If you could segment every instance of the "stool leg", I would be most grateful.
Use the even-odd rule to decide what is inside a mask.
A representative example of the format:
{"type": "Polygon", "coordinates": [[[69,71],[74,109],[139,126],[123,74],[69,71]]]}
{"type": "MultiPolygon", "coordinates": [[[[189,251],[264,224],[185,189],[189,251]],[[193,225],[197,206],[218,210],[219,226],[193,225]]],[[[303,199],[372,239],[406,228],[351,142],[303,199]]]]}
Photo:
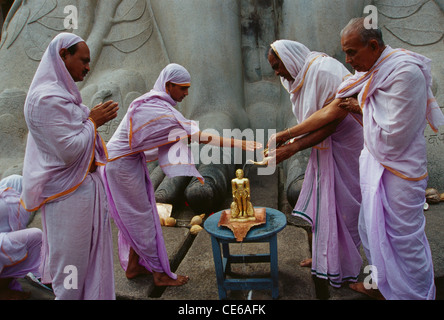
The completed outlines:
{"type": "Polygon", "coordinates": [[[271,270],[272,286],[272,297],[273,299],[277,299],[279,295],[279,291],[278,270],[278,258],[277,241],[277,237],[275,234],[270,240],[270,266],[271,270]]]}
{"type": "Polygon", "coordinates": [[[229,245],[228,243],[222,242],[222,249],[223,257],[225,261],[225,265],[223,271],[224,269],[224,274],[230,274],[231,272],[231,263],[229,245]]]}
{"type": "Polygon", "coordinates": [[[225,278],[223,268],[223,263],[221,254],[220,245],[218,241],[215,237],[211,237],[212,244],[213,256],[217,281],[219,297],[222,300],[227,298],[227,294],[224,286],[224,282],[225,278]]]}

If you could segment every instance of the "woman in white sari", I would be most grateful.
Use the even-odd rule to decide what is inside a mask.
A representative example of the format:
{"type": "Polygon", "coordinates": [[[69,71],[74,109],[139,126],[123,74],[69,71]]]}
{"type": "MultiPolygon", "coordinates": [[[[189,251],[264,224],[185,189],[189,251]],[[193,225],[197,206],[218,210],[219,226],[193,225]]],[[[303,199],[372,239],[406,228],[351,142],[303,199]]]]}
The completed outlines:
{"type": "MultiPolygon", "coordinates": [[[[317,278],[328,279],[331,285],[337,287],[346,281],[356,281],[359,274],[362,261],[359,251],[358,217],[361,198],[359,188],[359,155],[363,145],[361,117],[336,109],[341,116],[339,122],[332,121],[333,130],[313,145],[307,144],[296,152],[312,146],[310,158],[305,172],[305,176],[301,192],[292,214],[307,220],[312,226],[312,259],[303,262],[302,266],[311,266],[312,274],[317,278]]],[[[281,149],[291,149],[314,134],[318,134],[320,127],[315,127],[316,123],[304,129],[306,120],[312,115],[334,101],[337,89],[345,77],[350,75],[346,68],[336,60],[322,53],[312,52],[302,44],[287,40],[280,40],[272,43],[269,58],[270,63],[280,77],[282,84],[289,93],[294,114],[300,124],[276,134],[277,155],[281,149]]],[[[295,152],[288,152],[287,158],[295,152]]]]}
{"type": "Polygon", "coordinates": [[[200,143],[210,143],[216,146],[231,146],[251,151],[262,146],[251,141],[232,140],[228,141],[218,136],[203,136],[196,123],[185,118],[173,107],[188,95],[188,90],[191,85],[191,76],[185,68],[177,64],[170,64],[163,69],[151,91],[133,101],[120,125],[108,143],[109,161],[102,172],[107,190],[111,213],[119,231],[119,255],[121,265],[129,279],[148,272],[153,273],[155,286],[174,286],[186,284],[189,277],[176,275],[171,271],[159,219],[153,190],[146,164],[148,162],[158,160],[160,166],[167,176],[193,176],[204,182],[202,177],[195,166],[191,152],[186,143],[189,138],[200,143]]]}

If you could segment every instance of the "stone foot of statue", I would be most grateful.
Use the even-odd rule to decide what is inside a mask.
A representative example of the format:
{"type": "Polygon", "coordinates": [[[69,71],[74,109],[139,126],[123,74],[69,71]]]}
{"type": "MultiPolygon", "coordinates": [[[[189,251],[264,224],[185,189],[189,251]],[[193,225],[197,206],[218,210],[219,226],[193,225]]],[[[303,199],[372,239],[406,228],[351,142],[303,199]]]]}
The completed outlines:
{"type": "Polygon", "coordinates": [[[207,212],[216,208],[223,203],[227,195],[229,177],[233,175],[234,171],[233,165],[200,165],[199,171],[205,180],[205,184],[202,185],[198,180],[194,178],[185,190],[186,201],[195,212],[207,212]],[[231,175],[228,174],[230,171],[231,175]]]}
{"type": "Polygon", "coordinates": [[[155,192],[155,196],[156,202],[161,203],[174,204],[184,198],[184,191],[191,179],[190,177],[184,177],[180,176],[172,178],[165,177],[157,188],[155,192]]]}

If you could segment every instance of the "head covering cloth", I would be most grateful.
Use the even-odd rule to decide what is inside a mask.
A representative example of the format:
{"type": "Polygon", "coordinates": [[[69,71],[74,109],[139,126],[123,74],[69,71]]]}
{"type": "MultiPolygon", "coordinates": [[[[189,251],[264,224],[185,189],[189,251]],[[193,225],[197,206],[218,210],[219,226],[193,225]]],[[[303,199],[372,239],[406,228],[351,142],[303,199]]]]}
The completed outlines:
{"type": "Polygon", "coordinates": [[[169,260],[165,245],[153,188],[146,162],[158,161],[159,166],[168,177],[183,176],[195,176],[203,183],[203,178],[197,170],[194,163],[191,151],[187,144],[188,137],[199,132],[196,122],[188,120],[175,108],[176,102],[167,91],[166,86],[168,82],[184,86],[189,86],[191,82],[191,76],[185,68],[177,64],[169,64],[161,72],[152,90],[133,101],[115,133],[108,143],[107,148],[109,155],[109,161],[105,167],[100,168],[108,195],[110,212],[119,230],[118,240],[119,258],[122,267],[127,270],[130,247],[140,256],[139,264],[151,271],[164,272],[173,279],[177,279],[177,275],[171,272],[169,260]]]}
{"type": "Polygon", "coordinates": [[[203,183],[202,177],[195,167],[194,159],[186,143],[186,138],[198,133],[199,129],[198,125],[193,121],[186,119],[175,107],[177,103],[167,91],[166,86],[168,82],[183,86],[191,86],[191,77],[189,73],[183,66],[173,63],[166,66],[161,72],[152,90],[133,101],[119,127],[107,145],[110,161],[143,151],[146,156],[148,162],[159,160],[159,165],[168,177],[181,176],[195,176],[203,183]]]}
{"type": "Polygon", "coordinates": [[[34,211],[49,201],[57,199],[72,192],[78,188],[86,177],[94,160],[102,164],[106,162],[106,146],[97,132],[94,122],[88,119],[90,111],[82,102],[81,94],[59,53],[62,48],[68,48],[85,40],[71,33],[60,33],[52,40],[42,58],[29,89],[24,108],[24,113],[29,132],[24,163],[22,204],[28,211],[34,211]]]}
{"type": "MultiPolygon", "coordinates": [[[[362,148],[362,127],[357,118],[348,115],[337,127],[334,133],[312,148],[305,172],[305,178],[293,214],[309,222],[312,226],[313,236],[311,274],[329,280],[332,286],[339,286],[344,281],[356,279],[359,274],[362,261],[358,248],[359,242],[359,235],[357,231],[357,220],[360,204],[358,165],[359,154],[362,148]],[[348,252],[341,256],[340,252],[348,252]]],[[[311,51],[301,43],[289,40],[279,40],[270,45],[294,80],[290,81],[281,76],[282,85],[289,92],[293,112],[299,123],[303,122],[313,114],[334,100],[338,87],[346,76],[350,75],[349,71],[338,61],[321,52],[311,51]]]]}
{"type": "Polygon", "coordinates": [[[341,80],[350,74],[346,68],[339,63],[331,63],[334,59],[323,53],[309,50],[306,46],[298,42],[289,40],[278,40],[271,44],[272,48],[294,80],[293,82],[281,77],[282,84],[289,93],[293,108],[293,112],[299,123],[306,119],[315,112],[323,107],[334,99],[337,87],[337,79],[331,75],[337,75],[341,80]],[[318,77],[325,77],[324,81],[318,81],[318,77]]]}

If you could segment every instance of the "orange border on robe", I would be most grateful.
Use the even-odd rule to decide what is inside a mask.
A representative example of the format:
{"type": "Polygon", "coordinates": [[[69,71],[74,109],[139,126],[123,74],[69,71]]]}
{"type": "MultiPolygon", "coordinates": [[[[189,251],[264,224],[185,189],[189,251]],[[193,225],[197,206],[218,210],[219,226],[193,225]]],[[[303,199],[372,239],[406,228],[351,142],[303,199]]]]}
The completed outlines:
{"type": "Polygon", "coordinates": [[[4,249],[2,245],[1,247],[1,250],[6,257],[12,262],[10,265],[6,265],[0,270],[0,274],[4,269],[4,268],[11,267],[16,265],[24,261],[28,258],[28,253],[27,251],[25,257],[21,259],[18,261],[14,262],[12,258],[12,257],[9,256],[4,249]]]}
{"type": "MultiPolygon", "coordinates": [[[[112,162],[118,159],[135,154],[141,152],[143,152],[155,149],[164,146],[168,144],[175,143],[186,138],[190,138],[190,135],[187,135],[180,137],[173,141],[170,141],[166,143],[155,146],[151,148],[139,150],[125,154],[122,155],[114,158],[109,159],[107,155],[108,161],[108,162],[112,162]]],[[[132,118],[129,119],[130,124],[129,141],[129,146],[131,150],[132,148],[132,141],[133,133],[135,133],[139,131],[143,128],[152,123],[161,119],[168,118],[174,118],[174,116],[172,115],[163,115],[149,121],[140,126],[139,128],[134,131],[133,130],[132,118]]],[[[177,121],[185,125],[191,125],[192,121],[185,122],[181,121],[177,121]]],[[[148,161],[151,162],[156,160],[151,160],[153,161],[148,161]]]]}
{"type": "Polygon", "coordinates": [[[423,175],[421,177],[415,178],[410,178],[404,175],[398,171],[390,167],[386,166],[382,164],[381,164],[383,167],[392,173],[400,178],[401,178],[408,181],[418,181],[422,180],[428,176],[428,172],[427,172],[423,175]]]}
{"type": "MultiPolygon", "coordinates": [[[[378,71],[380,69],[376,69],[382,62],[396,52],[407,51],[402,49],[398,49],[400,50],[395,50],[382,59],[381,61],[368,72],[359,79],[345,88],[339,91],[340,94],[347,90],[353,87],[361,81],[365,79],[367,76],[371,74],[370,78],[364,90],[363,98],[362,99],[363,105],[361,108],[362,110],[365,106],[365,102],[366,102],[369,89],[374,76],[378,71]]],[[[428,176],[428,172],[421,176],[416,178],[411,178],[406,176],[393,168],[386,166],[381,163],[382,166],[389,171],[398,177],[408,181],[418,181],[422,180],[428,176]]],[[[433,102],[434,99],[429,99],[427,102],[428,105],[433,102]]],[[[429,123],[429,124],[434,132],[436,128],[429,123]]]]}
{"type": "MultiPolygon", "coordinates": [[[[26,206],[23,201],[23,199],[20,199],[20,204],[24,207],[26,211],[31,212],[35,211],[39,209],[48,202],[73,192],[83,183],[89,173],[89,171],[93,163],[95,156],[95,146],[97,134],[97,128],[95,122],[90,118],[87,119],[90,120],[94,126],[94,135],[93,148],[90,163],[88,167],[87,171],[84,177],[80,183],[73,187],[65,191],[58,194],[56,194],[45,199],[40,205],[35,208],[31,209],[26,208],[26,206]]],[[[102,144],[104,148],[107,159],[108,155],[107,151],[106,146],[102,138],[100,136],[102,144]]],[[[97,165],[102,166],[105,164],[98,162],[97,161],[97,165]]]]}

